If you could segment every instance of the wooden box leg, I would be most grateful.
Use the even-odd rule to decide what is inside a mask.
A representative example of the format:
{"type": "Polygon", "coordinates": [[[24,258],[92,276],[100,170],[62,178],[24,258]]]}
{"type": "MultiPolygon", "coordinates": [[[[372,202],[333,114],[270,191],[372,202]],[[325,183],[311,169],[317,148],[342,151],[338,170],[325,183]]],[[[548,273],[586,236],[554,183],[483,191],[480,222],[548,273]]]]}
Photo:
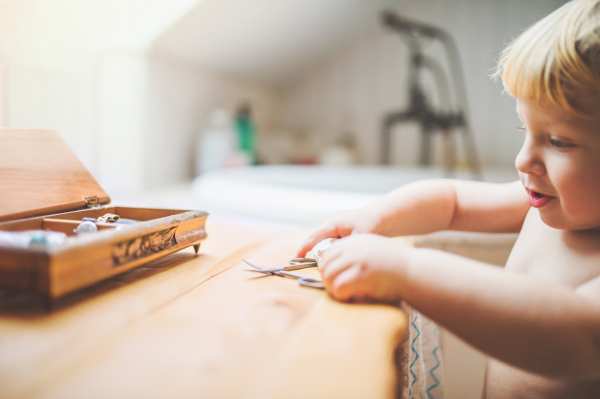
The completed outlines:
{"type": "Polygon", "coordinates": [[[44,295],[46,294],[39,296],[39,299],[41,304],[44,311],[44,312],[48,313],[52,312],[55,308],[55,300],[49,295],[44,295]]]}
{"type": "Polygon", "coordinates": [[[194,245],[193,246],[194,250],[196,254],[198,254],[200,247],[201,244],[196,244],[194,245]]]}

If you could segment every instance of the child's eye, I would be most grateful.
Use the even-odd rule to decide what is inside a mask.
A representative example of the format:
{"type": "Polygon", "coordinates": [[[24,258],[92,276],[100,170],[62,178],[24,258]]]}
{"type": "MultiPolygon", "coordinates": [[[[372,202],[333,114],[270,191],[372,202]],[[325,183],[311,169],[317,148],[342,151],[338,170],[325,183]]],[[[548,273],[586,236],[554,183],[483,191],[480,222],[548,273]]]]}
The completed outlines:
{"type": "Polygon", "coordinates": [[[557,139],[551,138],[549,140],[552,146],[557,149],[564,149],[570,147],[571,145],[563,141],[557,139]]]}
{"type": "Polygon", "coordinates": [[[527,130],[525,126],[515,126],[515,128],[519,131],[525,131],[527,130]]]}

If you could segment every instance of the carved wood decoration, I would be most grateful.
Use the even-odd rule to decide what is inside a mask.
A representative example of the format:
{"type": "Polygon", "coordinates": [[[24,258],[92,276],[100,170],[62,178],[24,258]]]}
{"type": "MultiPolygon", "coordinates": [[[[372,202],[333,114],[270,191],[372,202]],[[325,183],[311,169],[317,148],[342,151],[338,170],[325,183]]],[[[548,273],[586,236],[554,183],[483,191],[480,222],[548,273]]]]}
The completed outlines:
{"type": "Polygon", "coordinates": [[[176,235],[177,226],[166,229],[129,240],[114,244],[112,247],[113,268],[136,259],[142,258],[165,250],[177,244],[176,235]]]}

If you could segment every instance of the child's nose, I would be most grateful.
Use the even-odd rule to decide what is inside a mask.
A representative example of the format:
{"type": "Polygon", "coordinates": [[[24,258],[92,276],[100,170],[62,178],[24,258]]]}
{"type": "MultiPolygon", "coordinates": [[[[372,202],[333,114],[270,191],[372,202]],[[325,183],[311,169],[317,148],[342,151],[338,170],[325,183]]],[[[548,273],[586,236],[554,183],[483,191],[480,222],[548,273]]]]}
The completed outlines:
{"type": "Polygon", "coordinates": [[[522,148],[518,154],[516,158],[515,165],[518,170],[522,173],[529,174],[541,175],[545,174],[545,167],[539,153],[539,149],[532,143],[530,139],[526,139],[524,144],[522,148]]]}

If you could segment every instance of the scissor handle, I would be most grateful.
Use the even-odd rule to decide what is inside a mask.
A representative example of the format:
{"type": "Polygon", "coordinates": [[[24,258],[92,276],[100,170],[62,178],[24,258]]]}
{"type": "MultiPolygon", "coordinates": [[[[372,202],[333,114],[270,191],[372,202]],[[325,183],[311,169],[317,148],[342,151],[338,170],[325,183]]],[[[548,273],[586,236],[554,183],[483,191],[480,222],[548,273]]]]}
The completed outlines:
{"type": "Polygon", "coordinates": [[[324,285],[322,281],[313,281],[308,279],[302,278],[298,279],[299,285],[312,288],[321,289],[325,289],[324,285]]]}
{"type": "Polygon", "coordinates": [[[291,265],[298,265],[315,266],[317,265],[317,261],[313,259],[309,258],[294,258],[289,261],[290,266],[291,265]]]}

